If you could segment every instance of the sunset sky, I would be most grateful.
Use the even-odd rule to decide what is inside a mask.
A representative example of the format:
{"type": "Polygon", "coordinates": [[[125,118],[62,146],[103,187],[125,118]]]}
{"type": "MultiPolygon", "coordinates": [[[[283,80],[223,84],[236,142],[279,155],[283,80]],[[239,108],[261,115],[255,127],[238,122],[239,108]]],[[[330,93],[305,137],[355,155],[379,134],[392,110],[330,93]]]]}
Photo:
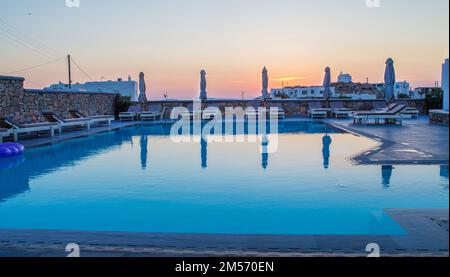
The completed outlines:
{"type": "MultiPolygon", "coordinates": [[[[385,60],[390,57],[394,58],[398,81],[408,80],[415,86],[432,86],[440,77],[440,66],[449,53],[449,0],[381,0],[380,8],[368,8],[365,0],[134,0],[81,0],[80,8],[67,8],[64,0],[16,0],[1,2],[0,17],[0,73],[25,77],[27,88],[38,88],[60,81],[67,82],[67,66],[63,58],[51,64],[24,71],[19,70],[56,60],[70,53],[78,65],[94,80],[125,78],[130,75],[137,80],[140,70],[146,73],[149,98],[161,98],[166,91],[170,98],[194,98],[199,94],[199,73],[202,68],[207,70],[209,97],[240,97],[243,91],[247,97],[259,96],[262,67],[267,66],[271,78],[270,87],[280,87],[282,82],[291,85],[321,85],[325,66],[331,66],[333,81],[341,71],[351,73],[355,81],[382,82],[385,60]]],[[[73,79],[76,83],[90,80],[74,65],[73,79]]]]}

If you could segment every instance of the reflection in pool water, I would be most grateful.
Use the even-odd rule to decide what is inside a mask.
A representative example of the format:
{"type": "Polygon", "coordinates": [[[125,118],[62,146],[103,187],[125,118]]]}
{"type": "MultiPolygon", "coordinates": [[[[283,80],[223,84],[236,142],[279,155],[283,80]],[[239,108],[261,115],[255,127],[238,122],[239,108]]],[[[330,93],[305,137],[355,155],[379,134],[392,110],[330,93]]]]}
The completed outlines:
{"type": "Polygon", "coordinates": [[[27,151],[24,162],[14,168],[0,169],[0,228],[149,232],[242,234],[404,234],[403,230],[382,211],[387,208],[448,208],[448,166],[396,166],[394,175],[392,166],[376,166],[353,166],[345,158],[377,145],[367,139],[337,132],[322,124],[310,122],[280,123],[279,150],[273,153],[265,152],[265,142],[217,143],[207,139],[189,143],[173,143],[169,137],[170,125],[153,125],[129,128],[27,151]]]}
{"type": "Polygon", "coordinates": [[[382,182],[383,186],[388,187],[390,186],[391,180],[392,175],[394,167],[391,165],[383,165],[382,168],[382,182]]]}
{"type": "Polygon", "coordinates": [[[332,142],[332,141],[331,137],[327,134],[323,137],[322,141],[323,143],[323,164],[325,169],[329,168],[330,152],[330,146],[332,142]]]}

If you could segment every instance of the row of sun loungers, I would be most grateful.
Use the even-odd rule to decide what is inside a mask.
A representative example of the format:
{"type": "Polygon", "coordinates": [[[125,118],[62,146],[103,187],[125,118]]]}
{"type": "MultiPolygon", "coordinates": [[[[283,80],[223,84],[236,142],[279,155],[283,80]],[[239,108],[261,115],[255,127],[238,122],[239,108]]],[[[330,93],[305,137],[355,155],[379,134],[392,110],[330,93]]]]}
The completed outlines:
{"type": "Polygon", "coordinates": [[[114,119],[114,116],[95,116],[87,117],[77,111],[71,111],[73,118],[65,119],[54,113],[48,112],[41,113],[46,120],[45,122],[22,124],[15,121],[11,118],[0,118],[0,142],[2,142],[6,137],[13,136],[14,141],[18,141],[20,135],[24,134],[39,133],[48,133],[52,138],[57,131],[60,135],[62,133],[63,129],[68,128],[80,127],[90,129],[93,124],[106,123],[109,127],[114,119]]]}
{"type": "Polygon", "coordinates": [[[345,108],[342,102],[331,102],[330,105],[331,108],[322,108],[321,104],[318,102],[311,102],[309,103],[308,104],[308,115],[312,118],[314,119],[319,118],[328,118],[329,113],[330,114],[336,118],[347,118],[352,116],[353,112],[353,111],[347,108],[345,108]]]}
{"type": "Polygon", "coordinates": [[[390,111],[393,107],[400,106],[404,106],[404,108],[400,110],[399,114],[401,114],[402,118],[418,118],[420,114],[419,109],[413,107],[409,107],[406,101],[397,102],[388,106],[385,101],[375,101],[373,104],[373,109],[370,111],[355,112],[347,108],[345,108],[342,102],[330,102],[330,108],[322,108],[320,102],[311,102],[307,104],[309,108],[308,113],[309,117],[314,118],[326,118],[330,115],[335,118],[348,118],[353,117],[358,114],[378,112],[383,113],[390,111]]]}
{"type": "MultiPolygon", "coordinates": [[[[134,105],[129,108],[127,112],[123,112],[119,114],[120,121],[127,121],[140,120],[144,121],[149,120],[157,120],[158,118],[162,120],[162,118],[165,113],[165,108],[162,108],[161,104],[153,104],[146,110],[142,111],[140,105],[134,105]]],[[[189,103],[185,108],[186,110],[180,114],[180,117],[188,118],[207,119],[213,118],[220,110],[219,106],[215,105],[209,105],[206,109],[201,112],[197,114],[194,113],[194,107],[192,103],[189,103]]],[[[246,109],[245,114],[246,117],[250,117],[259,118],[260,101],[253,101],[247,106],[254,109],[246,109]]],[[[277,117],[284,120],[285,114],[281,104],[275,104],[270,107],[269,111],[269,115],[273,117],[277,117]]]]}
{"type": "Polygon", "coordinates": [[[162,108],[161,104],[151,104],[147,110],[142,110],[140,105],[134,105],[130,106],[127,112],[123,112],[119,114],[119,119],[122,121],[132,121],[137,120],[139,119],[143,121],[152,120],[154,121],[158,119],[158,118],[162,119],[165,112],[165,108],[162,108]]]}
{"type": "MultiPolygon", "coordinates": [[[[395,103],[399,105],[403,105],[406,107],[402,112],[402,116],[403,114],[404,118],[418,118],[420,114],[420,110],[414,107],[409,107],[408,103],[405,101],[398,101],[395,103]]],[[[389,107],[385,101],[376,101],[373,103],[374,107],[374,111],[387,111],[385,110],[389,107]]]]}
{"type": "Polygon", "coordinates": [[[116,120],[114,119],[116,118],[112,115],[104,115],[90,116],[86,116],[78,111],[74,110],[70,111],[71,115],[75,118],[82,119],[90,119],[93,124],[106,124],[109,126],[111,126],[112,121],[116,120]]]}
{"type": "MultiPolygon", "coordinates": [[[[314,119],[322,119],[326,118],[330,115],[335,118],[351,118],[356,113],[350,109],[346,108],[343,103],[344,102],[334,101],[330,103],[330,108],[323,108],[320,102],[312,102],[308,103],[308,116],[314,119]]],[[[119,116],[121,121],[130,120],[154,120],[161,119],[165,113],[165,109],[163,109],[161,104],[151,104],[147,110],[142,111],[140,105],[131,106],[127,112],[121,113],[119,116]]],[[[180,117],[200,119],[211,119],[220,108],[216,105],[210,105],[202,112],[195,114],[194,113],[193,103],[189,103],[186,107],[186,111],[180,115],[180,117]]],[[[261,102],[255,100],[248,103],[244,116],[248,118],[259,118],[260,114],[259,108],[261,107],[261,102]]],[[[268,110],[270,117],[276,117],[284,120],[285,114],[281,103],[273,103],[268,110]]],[[[400,111],[403,118],[413,117],[417,117],[420,115],[420,111],[416,108],[408,107],[407,103],[397,102],[397,106],[398,104],[406,107],[400,111]]],[[[375,101],[373,104],[373,108],[370,112],[377,112],[386,113],[391,106],[387,106],[386,101],[375,101]]]]}

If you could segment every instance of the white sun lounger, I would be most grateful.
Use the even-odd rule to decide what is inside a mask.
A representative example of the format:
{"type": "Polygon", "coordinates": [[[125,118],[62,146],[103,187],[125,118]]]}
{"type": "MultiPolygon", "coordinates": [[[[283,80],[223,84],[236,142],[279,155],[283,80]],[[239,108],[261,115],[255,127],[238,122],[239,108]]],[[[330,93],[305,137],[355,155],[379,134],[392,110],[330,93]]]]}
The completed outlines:
{"type": "Polygon", "coordinates": [[[133,121],[138,118],[140,111],[141,113],[141,109],[140,105],[132,105],[134,106],[130,106],[127,112],[123,112],[119,114],[119,119],[122,121],[126,120],[133,121]]]}
{"type": "Polygon", "coordinates": [[[391,104],[393,105],[388,106],[385,111],[380,111],[356,112],[353,116],[354,120],[354,124],[362,124],[367,125],[372,121],[376,124],[380,124],[381,121],[384,121],[385,124],[395,124],[399,123],[401,126],[403,122],[403,117],[402,112],[406,109],[406,105],[391,104]]]}
{"type": "Polygon", "coordinates": [[[398,104],[405,105],[406,107],[406,108],[402,113],[405,117],[412,118],[418,118],[420,115],[420,110],[414,107],[410,107],[407,102],[408,101],[397,101],[398,104]]]}
{"type": "Polygon", "coordinates": [[[162,105],[160,104],[150,104],[150,106],[147,110],[140,113],[140,119],[143,121],[150,120],[157,121],[155,120],[159,117],[162,121],[165,111],[165,108],[162,109],[162,105]]]}
{"type": "Polygon", "coordinates": [[[68,127],[79,127],[77,126],[85,127],[89,130],[91,126],[92,122],[92,120],[88,118],[65,119],[52,112],[45,112],[43,113],[42,113],[47,120],[51,123],[57,123],[61,128],[68,127]]]}
{"type": "Polygon", "coordinates": [[[109,126],[111,126],[111,122],[115,119],[113,115],[102,115],[90,116],[86,116],[82,113],[78,111],[74,110],[70,111],[70,112],[74,118],[81,119],[89,119],[91,120],[93,124],[99,124],[104,123],[108,125],[109,126]]]}
{"type": "Polygon", "coordinates": [[[312,119],[321,118],[327,118],[329,109],[322,108],[321,103],[319,102],[309,102],[308,105],[309,109],[308,110],[308,114],[312,119]]]}
{"type": "Polygon", "coordinates": [[[14,136],[14,141],[18,141],[20,134],[26,134],[38,132],[49,132],[52,137],[55,135],[55,129],[61,133],[61,129],[60,125],[56,123],[44,122],[38,123],[20,124],[9,118],[2,118],[1,121],[4,125],[9,126],[9,134],[14,136]]]}
{"type": "Polygon", "coordinates": [[[352,110],[345,108],[342,102],[331,102],[330,104],[331,108],[331,112],[334,117],[337,118],[346,118],[351,117],[353,113],[352,110]]]}

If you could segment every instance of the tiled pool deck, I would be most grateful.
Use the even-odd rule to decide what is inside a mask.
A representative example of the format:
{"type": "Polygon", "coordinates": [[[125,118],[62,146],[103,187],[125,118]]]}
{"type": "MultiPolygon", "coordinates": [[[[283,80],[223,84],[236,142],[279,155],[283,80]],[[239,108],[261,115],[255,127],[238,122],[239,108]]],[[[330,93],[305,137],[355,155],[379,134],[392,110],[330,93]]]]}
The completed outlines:
{"type": "MultiPolygon", "coordinates": [[[[366,256],[366,246],[370,243],[377,243],[381,249],[381,256],[449,256],[448,209],[440,210],[429,209],[425,210],[404,210],[387,210],[385,211],[405,229],[408,235],[402,236],[252,236],[230,235],[201,235],[87,232],[20,230],[0,230],[0,256],[63,257],[67,255],[65,248],[68,243],[80,244],[82,256],[142,257],[221,256],[366,256]]],[[[430,126],[426,117],[405,121],[404,126],[355,126],[348,120],[325,120],[328,125],[379,141],[379,146],[375,149],[370,149],[350,159],[356,164],[448,164],[448,153],[449,129],[445,126],[430,126]]],[[[131,126],[138,123],[130,122],[126,123],[116,122],[110,127],[100,127],[85,131],[75,131],[52,138],[41,138],[23,141],[25,147],[35,147],[131,126]]]]}
{"type": "Polygon", "coordinates": [[[324,122],[340,129],[373,139],[380,142],[380,147],[373,149],[369,149],[363,153],[352,157],[352,161],[358,164],[386,164],[390,165],[407,164],[448,164],[449,158],[449,126],[430,125],[427,117],[422,117],[418,119],[405,120],[403,126],[399,126],[371,125],[367,126],[361,125],[354,125],[352,120],[335,120],[329,119],[324,122]]]}

